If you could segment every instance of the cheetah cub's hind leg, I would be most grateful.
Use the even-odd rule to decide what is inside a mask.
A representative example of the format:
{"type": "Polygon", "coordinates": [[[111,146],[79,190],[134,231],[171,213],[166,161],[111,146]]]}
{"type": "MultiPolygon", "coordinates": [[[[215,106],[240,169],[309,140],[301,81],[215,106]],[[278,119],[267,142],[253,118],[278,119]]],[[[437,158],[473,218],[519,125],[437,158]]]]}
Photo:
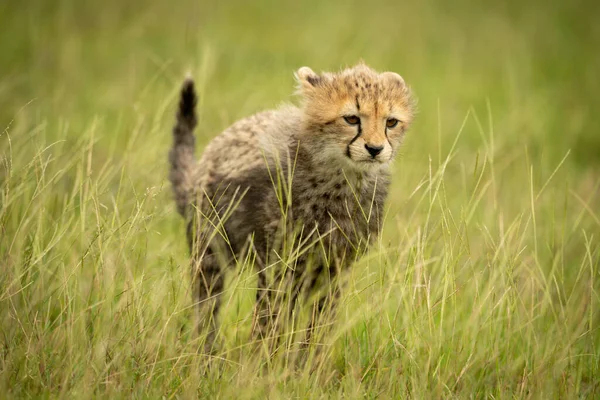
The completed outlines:
{"type": "Polygon", "coordinates": [[[192,269],[193,297],[195,303],[196,315],[196,331],[198,335],[205,334],[204,351],[207,354],[213,354],[215,350],[215,339],[218,329],[217,319],[221,302],[221,294],[223,290],[224,280],[223,274],[220,267],[219,261],[216,256],[209,248],[205,254],[194,256],[192,269]]]}

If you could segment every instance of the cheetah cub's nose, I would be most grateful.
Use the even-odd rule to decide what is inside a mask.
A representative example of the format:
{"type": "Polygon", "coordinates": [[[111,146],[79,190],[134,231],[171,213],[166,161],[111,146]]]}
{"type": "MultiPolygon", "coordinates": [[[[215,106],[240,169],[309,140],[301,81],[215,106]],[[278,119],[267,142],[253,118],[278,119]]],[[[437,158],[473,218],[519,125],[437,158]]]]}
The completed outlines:
{"type": "Polygon", "coordinates": [[[372,157],[373,158],[375,158],[384,148],[384,146],[370,146],[367,144],[365,144],[365,147],[372,157]]]}

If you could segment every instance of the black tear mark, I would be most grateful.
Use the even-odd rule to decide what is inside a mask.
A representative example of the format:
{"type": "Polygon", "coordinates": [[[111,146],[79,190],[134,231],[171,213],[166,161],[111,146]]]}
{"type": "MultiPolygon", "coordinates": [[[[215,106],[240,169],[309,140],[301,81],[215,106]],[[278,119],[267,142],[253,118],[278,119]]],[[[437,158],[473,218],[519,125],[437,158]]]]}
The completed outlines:
{"type": "Polygon", "coordinates": [[[347,147],[347,151],[346,153],[349,159],[350,158],[351,158],[350,150],[350,146],[361,136],[362,130],[361,123],[359,122],[357,126],[358,127],[358,131],[356,136],[350,141],[347,147]]]}
{"type": "Polygon", "coordinates": [[[358,100],[358,96],[357,95],[355,99],[357,110],[360,111],[360,105],[358,100]]]}

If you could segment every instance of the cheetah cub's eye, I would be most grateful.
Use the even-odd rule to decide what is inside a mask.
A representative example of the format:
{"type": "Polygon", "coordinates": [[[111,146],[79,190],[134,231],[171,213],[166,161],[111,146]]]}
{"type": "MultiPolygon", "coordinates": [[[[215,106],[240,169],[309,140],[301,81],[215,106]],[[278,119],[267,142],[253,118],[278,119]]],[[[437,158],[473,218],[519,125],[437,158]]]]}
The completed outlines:
{"type": "Polygon", "coordinates": [[[356,125],[360,123],[360,119],[359,117],[354,115],[349,115],[351,116],[345,116],[343,117],[346,122],[351,125],[356,125]]]}
{"type": "Polygon", "coordinates": [[[388,118],[386,122],[386,127],[389,128],[393,128],[397,126],[399,121],[400,120],[398,120],[394,118],[388,118]]]}

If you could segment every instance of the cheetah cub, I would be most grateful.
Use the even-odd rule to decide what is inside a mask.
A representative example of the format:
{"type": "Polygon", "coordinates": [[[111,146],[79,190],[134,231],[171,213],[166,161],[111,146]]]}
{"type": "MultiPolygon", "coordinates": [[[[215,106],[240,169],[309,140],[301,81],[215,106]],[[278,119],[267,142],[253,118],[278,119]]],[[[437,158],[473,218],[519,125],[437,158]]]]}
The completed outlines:
{"type": "Polygon", "coordinates": [[[195,109],[197,99],[192,79],[186,80],[182,87],[176,125],[173,130],[174,142],[170,152],[171,180],[179,213],[185,218],[192,261],[193,296],[198,314],[198,329],[207,334],[205,350],[212,351],[226,266],[250,259],[257,268],[258,286],[253,332],[264,338],[273,333],[283,304],[294,306],[298,298],[310,299],[316,315],[324,311],[326,305],[332,305],[339,292],[337,275],[352,264],[380,232],[390,173],[390,165],[413,118],[413,103],[409,89],[400,75],[392,72],[378,73],[363,63],[336,73],[316,73],[307,67],[300,68],[295,75],[302,100],[301,107],[287,106],[254,115],[239,121],[212,140],[198,161],[194,157],[195,139],[193,133],[197,120],[195,109]],[[326,293],[314,296],[317,288],[327,288],[326,293]]]}

